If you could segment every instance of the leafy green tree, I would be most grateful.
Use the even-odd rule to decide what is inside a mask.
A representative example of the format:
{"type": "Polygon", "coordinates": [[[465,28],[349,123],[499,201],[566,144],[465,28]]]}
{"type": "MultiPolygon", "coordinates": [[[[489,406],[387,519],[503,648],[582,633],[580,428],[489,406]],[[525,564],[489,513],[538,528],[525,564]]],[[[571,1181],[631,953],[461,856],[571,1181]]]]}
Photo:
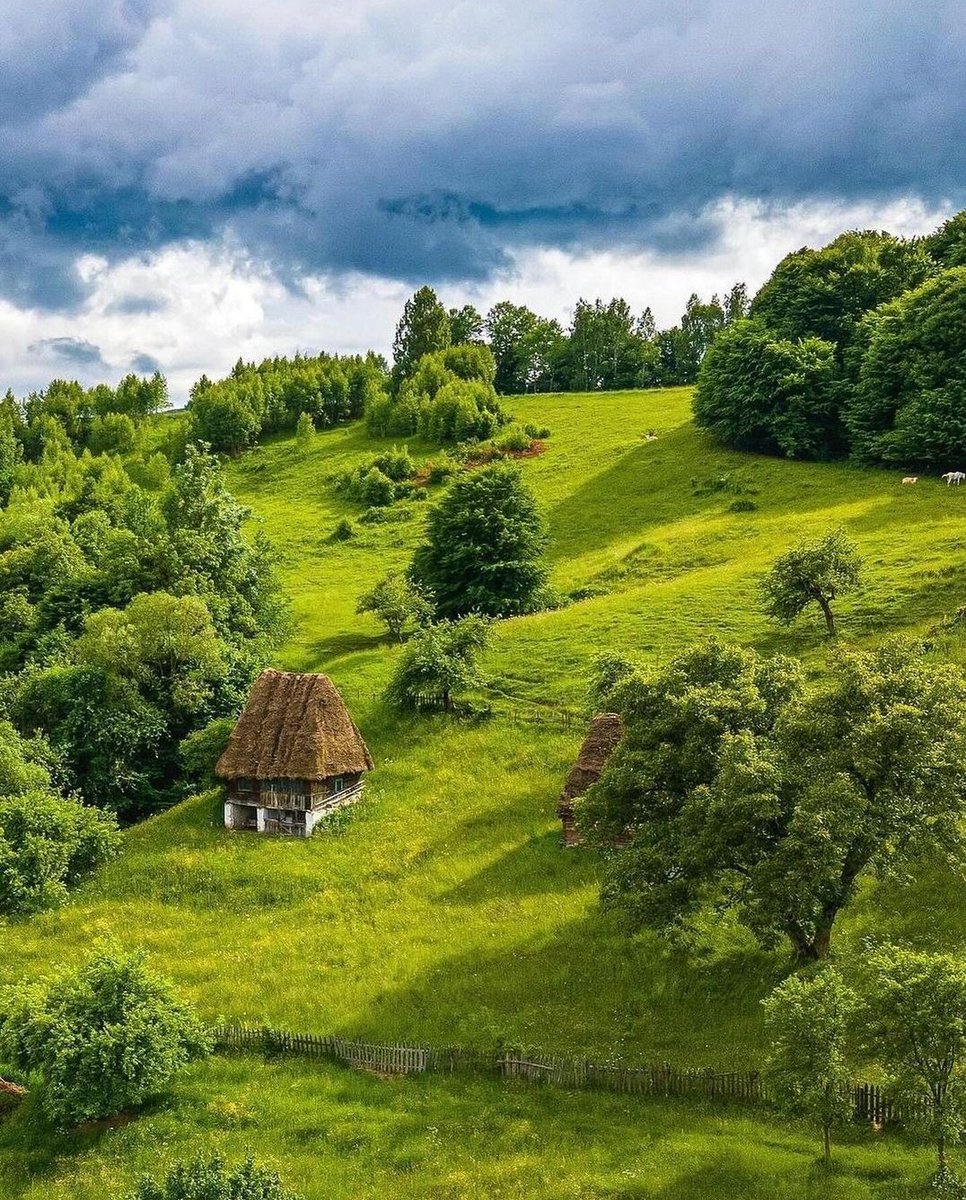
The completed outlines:
{"type": "Polygon", "coordinates": [[[0,1008],[0,1055],[21,1070],[42,1077],[41,1104],[47,1116],[63,1128],[72,1127],[83,1121],[106,1118],[136,1107],[160,1093],[183,1066],[210,1051],[210,1039],[202,1026],[175,994],[169,982],[149,969],[142,953],[125,953],[101,949],[86,964],[48,984],[24,983],[5,990],[0,1008]]]}
{"type": "Polygon", "coordinates": [[[198,787],[211,788],[217,784],[215,769],[217,762],[227,745],[236,722],[235,717],[219,717],[200,729],[186,736],[181,742],[179,748],[179,758],[187,778],[198,787]]]}
{"type": "Polygon", "coordinates": [[[851,433],[854,455],[862,461],[902,465],[910,468],[950,470],[966,459],[966,415],[962,402],[966,380],[966,265],[948,271],[869,314],[856,335],[857,382],[845,406],[845,421],[851,433]]]}
{"type": "Polygon", "coordinates": [[[406,301],[401,318],[396,328],[393,344],[393,361],[392,380],[395,390],[415,370],[423,356],[446,349],[452,343],[450,320],[446,310],[431,287],[424,286],[406,301]]]}
{"type": "Polygon", "coordinates": [[[858,997],[833,968],[827,967],[812,977],[792,976],[774,990],[764,1002],[767,1029],[770,1039],[766,1076],[782,1109],[790,1115],[817,1121],[821,1125],[824,1163],[828,1166],[831,1160],[831,1134],[834,1126],[851,1119],[853,1107],[853,1067],[849,1052],[853,1022],[859,1003],[858,997]]]}
{"type": "Polygon", "coordinates": [[[542,558],[546,538],[534,498],[523,483],[519,467],[500,462],[459,479],[428,515],[426,543],[416,549],[409,574],[414,584],[430,598],[437,616],[448,619],[474,613],[495,618],[528,612],[548,574],[542,558]]]}
{"type": "Polygon", "coordinates": [[[160,1182],[145,1177],[126,1200],[298,1200],[294,1193],[285,1188],[276,1172],[259,1167],[250,1159],[236,1167],[229,1167],[221,1157],[200,1156],[189,1162],[175,1165],[160,1182]]]}
{"type": "Polygon", "coordinates": [[[235,392],[210,386],[193,394],[189,405],[192,439],[198,443],[203,443],[217,452],[235,456],[254,442],[262,426],[260,415],[244,397],[235,392]]]}
{"type": "Polygon", "coordinates": [[[488,627],[486,620],[476,616],[469,616],[457,621],[446,621],[428,625],[418,630],[408,642],[386,692],[386,698],[393,704],[403,708],[419,708],[425,700],[438,702],[445,712],[452,711],[454,694],[479,686],[481,680],[477,660],[487,641],[488,627]]]}
{"type": "Polygon", "coordinates": [[[473,305],[464,305],[461,309],[452,308],[448,310],[451,338],[453,346],[477,342],[482,339],[484,331],[483,317],[473,305]]]}
{"type": "Polygon", "coordinates": [[[0,797],[0,914],[10,916],[42,911],[62,903],[70,889],[85,877],[95,872],[115,855],[120,847],[120,835],[112,815],[45,791],[35,791],[0,797]]]}
{"type": "Polygon", "coordinates": [[[799,665],[786,658],[765,660],[750,652],[712,642],[681,655],[652,679],[630,674],[613,688],[613,703],[624,719],[625,735],[600,779],[577,806],[578,820],[589,839],[605,844],[630,835],[631,845],[614,859],[604,890],[604,901],[623,912],[631,924],[673,930],[688,926],[707,908],[727,908],[767,946],[786,936],[800,960],[825,957],[837,915],[851,900],[864,872],[902,869],[928,849],[954,862],[963,849],[966,785],[959,766],[966,753],[966,686],[958,669],[926,663],[918,646],[892,642],[869,654],[840,651],[832,661],[829,682],[806,690],[799,665]]]}
{"type": "Polygon", "coordinates": [[[754,298],[749,314],[767,326],[777,338],[791,340],[818,338],[832,343],[842,351],[851,341],[862,315],[925,281],[935,270],[921,242],[903,240],[878,231],[850,231],[841,235],[821,250],[803,248],[786,256],[754,298]]]}
{"type": "Polygon", "coordinates": [[[598,298],[593,304],[580,298],[575,308],[565,352],[565,369],[570,387],[576,391],[605,390],[645,386],[653,382],[656,376],[658,356],[657,349],[643,337],[626,301],[616,297],[606,304],[598,298]]]}
{"type": "Polygon", "coordinates": [[[356,613],[371,613],[384,624],[392,637],[399,641],[407,625],[421,626],[427,623],[432,615],[432,606],[404,574],[391,573],[358,599],[356,613]]]}
{"type": "Polygon", "coordinates": [[[311,442],[315,429],[311,416],[307,412],[302,412],[299,417],[296,426],[296,439],[299,443],[306,444],[311,442]]]}
{"type": "Polygon", "coordinates": [[[839,411],[835,346],[814,338],[796,342],[778,339],[759,321],[739,320],[721,330],[701,363],[694,400],[695,421],[718,439],[731,447],[799,458],[815,458],[842,453],[846,444],[839,411]]]}
{"type": "Polygon", "coordinates": [[[13,416],[4,408],[0,407],[0,508],[8,502],[13,484],[15,468],[20,456],[20,446],[16,437],[13,416]]]}
{"type": "Polygon", "coordinates": [[[732,324],[747,317],[750,306],[750,301],[747,286],[744,282],[736,282],[729,290],[725,297],[723,307],[725,324],[732,324]]]}
{"type": "Polygon", "coordinates": [[[920,952],[885,945],[869,955],[866,965],[865,1032],[871,1054],[885,1066],[890,1078],[890,1091],[895,1097],[928,1102],[928,1126],[936,1143],[940,1183],[950,1182],[946,1143],[958,1140],[966,1117],[966,966],[953,956],[920,952]]]}
{"type": "Polygon", "coordinates": [[[860,583],[862,561],[855,546],[843,529],[835,529],[818,539],[807,539],[777,558],[770,571],[761,582],[761,592],[768,614],[782,623],[789,624],[810,604],[817,604],[824,615],[828,637],[835,637],[836,631],[831,604],[838,596],[854,590],[860,583]]]}
{"type": "Polygon", "coordinates": [[[966,209],[949,219],[935,232],[924,239],[925,250],[938,267],[944,270],[956,267],[966,266],[966,209]]]}

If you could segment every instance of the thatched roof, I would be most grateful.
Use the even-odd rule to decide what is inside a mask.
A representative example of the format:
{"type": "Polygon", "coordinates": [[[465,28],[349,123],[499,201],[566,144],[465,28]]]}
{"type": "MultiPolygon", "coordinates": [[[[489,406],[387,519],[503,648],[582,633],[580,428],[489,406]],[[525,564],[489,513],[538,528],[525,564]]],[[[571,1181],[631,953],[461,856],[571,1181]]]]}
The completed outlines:
{"type": "Polygon", "coordinates": [[[599,779],[608,760],[623,736],[623,723],[619,714],[606,713],[595,715],[574,765],[567,776],[557,811],[562,815],[572,812],[572,801],[586,792],[589,787],[599,779]]]}
{"type": "Polygon", "coordinates": [[[285,778],[317,781],[344,774],[355,774],[371,769],[373,765],[369,752],[340,695],[330,680],[324,674],[299,674],[266,669],[256,680],[247,703],[217,764],[216,773],[224,779],[246,778],[265,779],[285,778]]]}

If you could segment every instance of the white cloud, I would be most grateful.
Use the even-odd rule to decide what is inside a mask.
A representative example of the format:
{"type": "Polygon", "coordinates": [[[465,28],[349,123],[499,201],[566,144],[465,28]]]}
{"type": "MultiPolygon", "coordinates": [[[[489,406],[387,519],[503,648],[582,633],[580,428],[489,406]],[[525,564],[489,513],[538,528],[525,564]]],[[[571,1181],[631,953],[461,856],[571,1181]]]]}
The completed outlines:
{"type": "MultiPolygon", "coordinates": [[[[173,399],[183,404],[191,384],[204,372],[213,378],[225,374],[240,355],[247,360],[302,350],[360,353],[372,348],[389,355],[395,323],[411,287],[398,281],[358,274],[309,277],[299,294],[284,288],[268,269],[252,260],[238,244],[187,244],[112,264],[90,255],[76,263],[89,294],[81,310],[69,316],[0,303],[0,384],[21,393],[46,383],[52,376],[75,372],[88,384],[104,378],[103,367],[66,362],[57,349],[59,339],[76,338],[97,348],[114,379],[127,372],[138,355],[157,359],[168,378],[173,399]]],[[[514,252],[512,268],[484,285],[447,286],[438,290],[446,304],[473,303],[483,311],[499,299],[510,299],[567,323],[575,299],[623,295],[637,312],[650,304],[660,326],[676,322],[692,290],[706,297],[742,279],[756,290],[784,254],[805,244],[820,246],[846,228],[883,228],[909,236],[929,231],[948,215],[948,209],[929,209],[916,200],[880,205],[803,204],[774,209],[758,203],[722,201],[704,215],[720,233],[703,249],[662,256],[651,250],[574,254],[558,249],[527,249],[514,252]]]]}

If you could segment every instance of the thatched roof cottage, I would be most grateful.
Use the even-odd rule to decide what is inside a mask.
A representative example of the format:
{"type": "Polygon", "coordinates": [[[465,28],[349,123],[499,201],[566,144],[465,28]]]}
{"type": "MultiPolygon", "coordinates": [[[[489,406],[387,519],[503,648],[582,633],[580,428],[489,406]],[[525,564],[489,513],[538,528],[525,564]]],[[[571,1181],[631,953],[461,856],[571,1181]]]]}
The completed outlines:
{"type": "Polygon", "coordinates": [[[373,767],[371,756],[337,689],[325,675],[266,670],[260,674],[216,767],[216,774],[226,782],[225,825],[230,828],[308,837],[321,817],[361,796],[363,774],[373,767]]]}
{"type": "Polygon", "coordinates": [[[574,800],[583,795],[600,777],[607,762],[623,736],[623,723],[619,714],[605,713],[594,716],[587,735],[581,747],[576,761],[567,776],[557,809],[563,828],[563,845],[569,847],[580,844],[581,839],[575,827],[573,807],[574,800]]]}

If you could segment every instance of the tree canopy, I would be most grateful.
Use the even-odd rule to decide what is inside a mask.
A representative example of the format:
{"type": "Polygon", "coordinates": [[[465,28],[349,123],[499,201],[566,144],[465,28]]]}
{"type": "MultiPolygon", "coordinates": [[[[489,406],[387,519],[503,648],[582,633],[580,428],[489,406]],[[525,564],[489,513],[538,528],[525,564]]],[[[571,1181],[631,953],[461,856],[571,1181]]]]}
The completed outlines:
{"type": "Polygon", "coordinates": [[[473,613],[490,617],[514,616],[529,610],[548,574],[542,558],[546,538],[535,500],[523,482],[519,468],[514,464],[498,463],[461,477],[428,515],[425,542],[415,552],[409,573],[414,583],[429,598],[438,617],[447,619],[473,613]]]}
{"type": "Polygon", "coordinates": [[[629,835],[631,845],[614,859],[604,897],[634,924],[673,929],[688,925],[708,905],[725,906],[767,946],[786,936],[799,958],[821,958],[827,953],[836,916],[852,898],[862,873],[891,869],[910,862],[927,849],[954,859],[963,849],[966,785],[959,765],[966,754],[966,684],[957,668],[930,663],[915,644],[893,642],[873,652],[839,651],[831,660],[828,681],[806,688],[799,665],[786,658],[763,659],[751,651],[710,642],[678,657],[651,679],[636,673],[624,676],[613,689],[612,702],[623,715],[626,734],[599,781],[576,808],[587,836],[605,844],[629,835]]]}
{"type": "Polygon", "coordinates": [[[842,529],[834,529],[818,539],[806,539],[777,558],[771,569],[761,582],[761,592],[768,614],[782,623],[789,624],[813,603],[820,608],[825,619],[828,637],[834,637],[836,632],[832,603],[840,595],[855,589],[859,584],[861,573],[861,560],[856,546],[842,529]]]}

